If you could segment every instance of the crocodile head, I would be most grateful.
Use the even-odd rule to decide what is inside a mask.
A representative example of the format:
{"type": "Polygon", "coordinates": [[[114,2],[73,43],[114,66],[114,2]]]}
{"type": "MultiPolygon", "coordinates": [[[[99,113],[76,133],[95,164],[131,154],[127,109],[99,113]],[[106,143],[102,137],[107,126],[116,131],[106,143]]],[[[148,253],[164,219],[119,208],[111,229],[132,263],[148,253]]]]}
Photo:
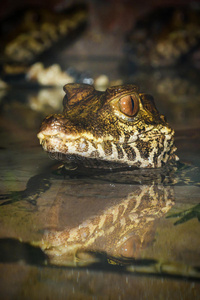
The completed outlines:
{"type": "Polygon", "coordinates": [[[63,87],[66,93],[63,102],[64,109],[62,114],[54,114],[46,117],[41,126],[38,136],[44,150],[48,152],[56,158],[61,158],[65,160],[72,158],[76,160],[89,160],[95,162],[102,162],[126,165],[138,168],[155,168],[163,166],[169,161],[176,159],[174,141],[174,131],[166,121],[164,116],[159,113],[155,106],[153,97],[147,94],[139,93],[138,87],[132,84],[109,87],[105,92],[96,91],[93,86],[82,84],[68,84],[63,87]]]}

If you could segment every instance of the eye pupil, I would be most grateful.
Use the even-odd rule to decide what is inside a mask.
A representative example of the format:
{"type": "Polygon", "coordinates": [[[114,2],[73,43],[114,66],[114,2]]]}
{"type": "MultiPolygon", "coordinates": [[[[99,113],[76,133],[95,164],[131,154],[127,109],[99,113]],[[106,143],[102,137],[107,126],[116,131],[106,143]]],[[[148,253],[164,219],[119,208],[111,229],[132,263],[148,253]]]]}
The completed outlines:
{"type": "Polygon", "coordinates": [[[132,108],[134,111],[134,101],[132,97],[130,97],[131,99],[132,108]]]}
{"type": "Polygon", "coordinates": [[[132,117],[136,115],[138,111],[139,106],[138,99],[136,95],[129,95],[122,97],[119,101],[119,108],[121,112],[130,117],[132,117]]]}

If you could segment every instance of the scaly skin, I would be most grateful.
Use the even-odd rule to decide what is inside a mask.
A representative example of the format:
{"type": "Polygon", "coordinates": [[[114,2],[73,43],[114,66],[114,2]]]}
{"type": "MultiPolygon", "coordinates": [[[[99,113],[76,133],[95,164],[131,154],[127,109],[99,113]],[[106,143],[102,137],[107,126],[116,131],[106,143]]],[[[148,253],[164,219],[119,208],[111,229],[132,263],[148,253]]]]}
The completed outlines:
{"type": "Polygon", "coordinates": [[[138,92],[138,87],[132,84],[110,87],[104,92],[96,91],[92,86],[83,84],[69,84],[64,87],[66,94],[63,101],[64,109],[62,114],[56,114],[48,116],[42,123],[38,137],[45,151],[55,155],[61,154],[64,161],[72,156],[79,159],[91,159],[101,161],[127,165],[139,168],[155,168],[163,166],[169,161],[177,159],[174,153],[176,149],[174,145],[174,131],[165,120],[164,116],[159,114],[155,106],[152,96],[138,92]]]}
{"type": "MultiPolygon", "coordinates": [[[[138,87],[132,84],[110,87],[104,92],[96,91],[91,85],[77,84],[69,84],[64,87],[66,94],[63,102],[64,108],[63,113],[48,116],[42,123],[38,137],[44,149],[56,158],[66,159],[73,157],[78,161],[84,161],[91,160],[96,163],[100,161],[139,168],[158,168],[176,159],[174,141],[174,130],[170,128],[164,117],[157,111],[152,96],[138,92],[138,87]]],[[[79,196],[80,189],[80,203],[84,198],[84,185],[73,186],[71,190],[69,185],[63,184],[63,191],[56,200],[49,215],[51,220],[49,227],[39,244],[52,259],[57,264],[56,257],[74,255],[81,249],[85,250],[102,251],[115,256],[135,256],[139,250],[145,247],[146,240],[152,240],[151,235],[155,221],[164,215],[173,205],[173,188],[161,185],[154,185],[153,175],[149,185],[133,185],[129,187],[116,186],[112,188],[108,183],[107,191],[99,191],[99,195],[108,199],[103,210],[93,214],[74,226],[67,222],[68,211],[61,210],[67,220],[63,228],[59,228],[60,210],[64,202],[70,204],[70,196],[72,192],[79,196]],[[112,200],[116,196],[121,199],[111,204],[112,200]]],[[[136,183],[143,179],[142,173],[145,169],[140,170],[132,170],[132,176],[136,171],[136,183]]],[[[88,205],[92,204],[91,190],[86,187],[86,198],[89,197],[88,205]]],[[[96,186],[94,199],[100,187],[96,186]]],[[[146,170],[150,173],[157,170],[146,170]]]]}
{"type": "Polygon", "coordinates": [[[148,67],[165,67],[179,64],[191,59],[192,55],[198,48],[200,44],[200,17],[199,10],[189,6],[175,6],[171,7],[160,7],[142,16],[142,18],[137,21],[132,31],[127,38],[127,42],[129,51],[128,55],[131,60],[133,60],[136,65],[140,65],[148,67]]]}

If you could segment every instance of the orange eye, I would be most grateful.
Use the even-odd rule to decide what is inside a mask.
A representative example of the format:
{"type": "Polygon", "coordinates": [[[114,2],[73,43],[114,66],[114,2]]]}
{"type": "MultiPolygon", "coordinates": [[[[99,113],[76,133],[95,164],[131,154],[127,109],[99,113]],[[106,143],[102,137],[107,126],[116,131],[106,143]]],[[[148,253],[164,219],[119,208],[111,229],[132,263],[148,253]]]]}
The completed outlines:
{"type": "Polygon", "coordinates": [[[127,95],[120,99],[118,103],[119,103],[119,108],[121,112],[130,117],[132,117],[136,115],[138,111],[139,107],[138,98],[137,99],[136,95],[127,95]]]}

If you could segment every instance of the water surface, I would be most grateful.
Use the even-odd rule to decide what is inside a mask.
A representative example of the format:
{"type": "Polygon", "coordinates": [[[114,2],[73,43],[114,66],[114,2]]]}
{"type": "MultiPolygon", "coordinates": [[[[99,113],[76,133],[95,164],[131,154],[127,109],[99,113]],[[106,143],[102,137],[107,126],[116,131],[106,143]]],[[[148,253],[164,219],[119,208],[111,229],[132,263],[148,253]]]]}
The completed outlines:
{"type": "MultiPolygon", "coordinates": [[[[145,75],[139,74],[130,75],[128,81],[140,81],[143,89],[154,94],[156,103],[160,111],[167,116],[168,120],[176,130],[176,139],[177,153],[180,158],[180,164],[166,170],[138,171],[129,170],[99,171],[80,168],[73,170],[67,170],[64,175],[61,171],[57,171],[58,163],[50,158],[43,151],[36,137],[39,126],[45,115],[59,109],[59,104],[56,108],[49,105],[44,107],[34,106],[31,99],[35,99],[41,90],[10,89],[3,97],[1,102],[0,135],[1,140],[0,157],[1,194],[0,211],[1,220],[0,233],[1,285],[4,292],[11,282],[15,282],[10,291],[10,296],[30,296],[35,299],[39,287],[44,295],[61,298],[67,293],[76,299],[101,299],[102,291],[105,295],[104,299],[128,299],[133,293],[132,286],[137,287],[134,292],[135,298],[152,297],[157,294],[164,298],[168,293],[175,295],[182,295],[182,299],[198,299],[200,271],[200,199],[199,192],[200,172],[200,154],[199,91],[194,81],[179,76],[179,87],[185,88],[188,81],[191,85],[183,91],[175,88],[169,92],[165,88],[170,78],[174,79],[173,75],[167,73],[164,78],[159,78],[159,74],[155,74],[150,87],[145,75]],[[118,288],[113,288],[113,282],[117,282],[118,288]],[[56,285],[53,293],[51,284],[56,285]]],[[[47,90],[55,96],[60,94],[60,90],[47,90]]]]}

